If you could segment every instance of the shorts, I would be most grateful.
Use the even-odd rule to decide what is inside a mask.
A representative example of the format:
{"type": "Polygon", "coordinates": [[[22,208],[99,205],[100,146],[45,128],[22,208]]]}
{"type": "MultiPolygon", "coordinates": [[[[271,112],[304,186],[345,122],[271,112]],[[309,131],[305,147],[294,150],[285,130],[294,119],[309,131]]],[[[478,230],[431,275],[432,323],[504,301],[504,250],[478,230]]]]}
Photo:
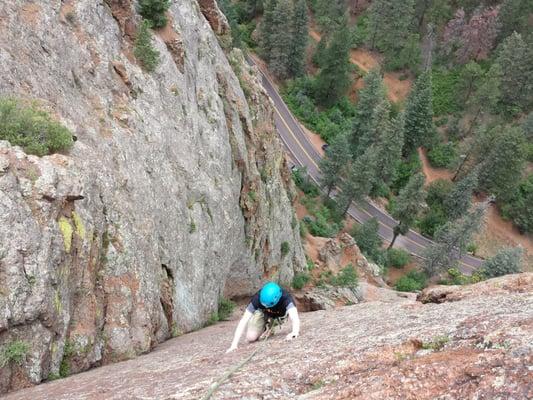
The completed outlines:
{"type": "Polygon", "coordinates": [[[286,316],[278,318],[269,318],[264,314],[262,310],[258,309],[253,314],[251,318],[248,323],[248,330],[252,330],[261,333],[271,326],[275,319],[278,326],[282,325],[286,318],[286,316]]]}

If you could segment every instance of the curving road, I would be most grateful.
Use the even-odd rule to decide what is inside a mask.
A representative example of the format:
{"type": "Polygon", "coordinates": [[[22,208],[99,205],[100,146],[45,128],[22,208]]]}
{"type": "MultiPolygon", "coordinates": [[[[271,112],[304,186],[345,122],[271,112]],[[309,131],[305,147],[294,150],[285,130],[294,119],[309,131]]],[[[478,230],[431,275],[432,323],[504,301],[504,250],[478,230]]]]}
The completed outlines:
{"type": "MultiPolygon", "coordinates": [[[[258,67],[262,77],[262,83],[264,87],[274,104],[276,127],[284,144],[296,165],[307,167],[308,174],[317,184],[320,176],[319,163],[321,156],[312,144],[298,122],[293,116],[277,91],[275,86],[267,75],[252,58],[248,56],[248,62],[258,67]]],[[[391,216],[370,202],[352,204],[347,213],[361,223],[375,217],[379,223],[379,235],[387,242],[391,242],[393,235],[393,228],[397,223],[391,216]]],[[[408,234],[397,238],[395,245],[406,250],[415,256],[422,258],[423,251],[432,241],[414,231],[410,230],[408,234]]],[[[459,263],[459,268],[463,274],[470,274],[481,266],[482,260],[465,254],[459,263]]]]}

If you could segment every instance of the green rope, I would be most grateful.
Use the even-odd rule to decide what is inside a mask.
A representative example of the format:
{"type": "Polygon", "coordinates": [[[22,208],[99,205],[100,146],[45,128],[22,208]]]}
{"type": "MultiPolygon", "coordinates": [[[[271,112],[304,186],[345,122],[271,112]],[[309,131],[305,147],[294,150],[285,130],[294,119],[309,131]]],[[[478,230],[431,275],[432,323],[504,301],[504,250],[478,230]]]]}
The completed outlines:
{"type": "Polygon", "coordinates": [[[240,369],[247,363],[256,355],[258,351],[262,349],[266,342],[269,337],[271,336],[274,329],[278,323],[277,319],[273,319],[272,325],[268,331],[266,331],[266,334],[261,343],[251,354],[238,364],[226,371],[218,381],[213,384],[202,400],[209,400],[219,387],[236,372],[240,369]]]}

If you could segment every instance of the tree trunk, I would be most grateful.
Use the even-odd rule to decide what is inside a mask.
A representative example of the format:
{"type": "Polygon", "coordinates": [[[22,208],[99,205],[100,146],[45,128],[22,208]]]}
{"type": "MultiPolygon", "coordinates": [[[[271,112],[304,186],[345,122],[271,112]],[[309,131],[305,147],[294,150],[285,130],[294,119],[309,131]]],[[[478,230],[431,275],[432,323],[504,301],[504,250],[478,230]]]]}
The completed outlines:
{"type": "Polygon", "coordinates": [[[394,230],[393,238],[388,248],[389,249],[391,249],[393,246],[396,240],[399,235],[400,234],[395,231],[394,230]]]}

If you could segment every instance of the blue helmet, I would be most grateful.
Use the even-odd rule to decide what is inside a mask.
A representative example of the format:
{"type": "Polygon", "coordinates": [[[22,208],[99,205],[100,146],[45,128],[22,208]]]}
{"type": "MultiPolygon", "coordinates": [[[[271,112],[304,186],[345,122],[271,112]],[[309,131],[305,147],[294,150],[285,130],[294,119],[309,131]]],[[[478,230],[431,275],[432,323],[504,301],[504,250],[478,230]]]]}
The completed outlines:
{"type": "Polygon", "coordinates": [[[269,282],[264,285],[260,292],[259,297],[260,303],[265,307],[270,308],[275,306],[279,301],[282,295],[282,291],[281,287],[277,284],[273,282],[269,282]]]}

